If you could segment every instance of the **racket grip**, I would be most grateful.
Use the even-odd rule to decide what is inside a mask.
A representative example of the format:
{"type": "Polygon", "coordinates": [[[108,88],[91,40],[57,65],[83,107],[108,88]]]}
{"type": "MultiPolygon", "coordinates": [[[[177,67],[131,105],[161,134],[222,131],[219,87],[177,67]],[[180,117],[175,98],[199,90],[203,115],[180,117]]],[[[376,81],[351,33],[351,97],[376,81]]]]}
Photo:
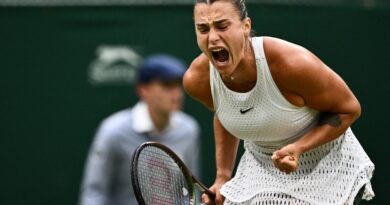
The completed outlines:
{"type": "Polygon", "coordinates": [[[207,194],[211,199],[215,199],[215,193],[211,191],[201,183],[198,182],[194,184],[197,185],[202,191],[202,193],[207,194]]]}
{"type": "Polygon", "coordinates": [[[215,195],[216,197],[215,193],[207,189],[203,192],[206,194],[213,200],[215,200],[215,195]]]}
{"type": "Polygon", "coordinates": [[[207,195],[208,195],[209,199],[210,197],[211,204],[210,202],[204,205],[215,205],[215,200],[216,194],[208,189],[205,189],[203,193],[207,195]]]}

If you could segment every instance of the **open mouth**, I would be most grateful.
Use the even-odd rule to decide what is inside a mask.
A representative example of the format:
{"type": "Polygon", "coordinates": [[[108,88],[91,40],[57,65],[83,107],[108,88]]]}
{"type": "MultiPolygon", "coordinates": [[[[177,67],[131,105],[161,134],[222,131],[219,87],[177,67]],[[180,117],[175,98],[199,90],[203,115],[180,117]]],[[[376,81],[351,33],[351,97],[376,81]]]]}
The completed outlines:
{"type": "Polygon", "coordinates": [[[228,61],[229,59],[229,53],[226,49],[220,48],[216,49],[215,49],[211,51],[212,56],[215,62],[224,63],[228,61]]]}

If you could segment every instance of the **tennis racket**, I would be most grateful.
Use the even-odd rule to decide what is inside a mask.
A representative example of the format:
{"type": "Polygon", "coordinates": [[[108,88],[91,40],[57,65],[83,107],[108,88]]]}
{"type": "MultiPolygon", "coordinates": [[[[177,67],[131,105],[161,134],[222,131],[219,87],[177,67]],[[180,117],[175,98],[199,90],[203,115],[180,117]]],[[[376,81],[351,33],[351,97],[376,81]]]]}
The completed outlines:
{"type": "Polygon", "coordinates": [[[196,191],[199,191],[208,195],[213,199],[216,195],[205,187],[200,181],[196,179],[178,156],[174,152],[164,145],[154,142],[146,142],[138,146],[133,156],[131,174],[132,180],[132,184],[137,200],[140,205],[194,205],[200,201],[196,199],[196,191]]]}

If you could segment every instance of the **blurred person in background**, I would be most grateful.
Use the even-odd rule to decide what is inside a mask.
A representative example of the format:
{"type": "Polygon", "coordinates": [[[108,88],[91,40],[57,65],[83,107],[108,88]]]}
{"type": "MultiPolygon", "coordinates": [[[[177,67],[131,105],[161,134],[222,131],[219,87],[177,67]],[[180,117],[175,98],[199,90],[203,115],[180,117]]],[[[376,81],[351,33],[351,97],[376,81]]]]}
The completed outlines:
{"type": "Polygon", "coordinates": [[[199,167],[198,163],[200,127],[194,118],[181,111],[184,94],[182,89],[181,82],[186,66],[182,61],[172,56],[164,54],[155,54],[148,57],[139,68],[136,88],[140,100],[135,106],[112,114],[101,123],[90,149],[86,163],[84,177],[82,183],[79,205],[134,205],[138,204],[132,188],[130,169],[132,156],[137,146],[146,141],[153,141],[161,143],[173,149],[195,175],[199,177],[199,167]]]}

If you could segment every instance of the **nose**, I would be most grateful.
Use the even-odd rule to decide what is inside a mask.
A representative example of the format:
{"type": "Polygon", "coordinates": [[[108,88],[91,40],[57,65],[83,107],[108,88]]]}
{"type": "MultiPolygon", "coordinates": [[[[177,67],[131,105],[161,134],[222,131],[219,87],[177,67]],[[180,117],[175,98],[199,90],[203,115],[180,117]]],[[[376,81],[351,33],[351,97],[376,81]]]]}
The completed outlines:
{"type": "Polygon", "coordinates": [[[172,91],[173,94],[175,98],[180,99],[183,97],[183,92],[182,88],[178,86],[179,87],[175,87],[172,91]]]}
{"type": "Polygon", "coordinates": [[[172,98],[171,98],[173,103],[174,109],[175,110],[180,110],[182,108],[183,98],[183,92],[181,88],[176,88],[172,90],[172,98]]]}
{"type": "Polygon", "coordinates": [[[210,45],[216,44],[219,40],[220,38],[218,32],[214,29],[210,29],[209,34],[209,44],[212,44],[210,45]]]}

